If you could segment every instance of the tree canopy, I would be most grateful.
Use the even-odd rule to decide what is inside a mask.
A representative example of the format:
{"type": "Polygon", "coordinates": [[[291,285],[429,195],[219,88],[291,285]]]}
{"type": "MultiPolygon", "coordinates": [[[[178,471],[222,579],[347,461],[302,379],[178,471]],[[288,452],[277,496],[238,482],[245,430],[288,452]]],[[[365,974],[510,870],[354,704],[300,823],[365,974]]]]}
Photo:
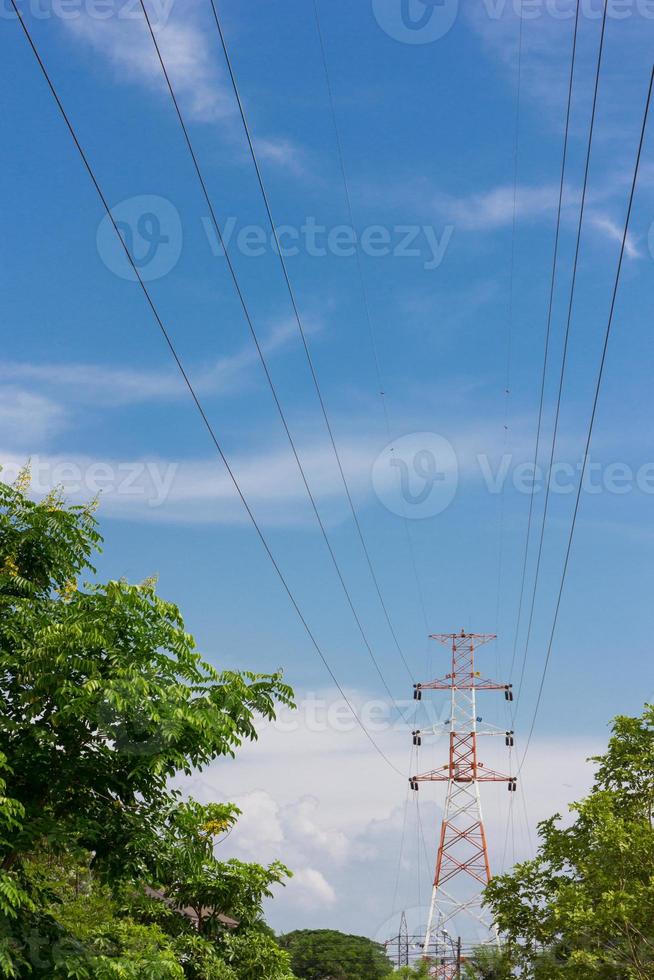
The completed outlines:
{"type": "Polygon", "coordinates": [[[279,941],[282,948],[290,953],[291,965],[294,975],[302,980],[379,980],[394,971],[382,947],[366,937],[348,935],[332,930],[300,930],[283,935],[279,941]]]}
{"type": "Polygon", "coordinates": [[[201,658],[176,606],[159,597],[153,580],[134,585],[122,580],[84,585],[81,575],[93,576],[92,555],[102,545],[92,507],[67,507],[57,492],[38,503],[27,496],[28,473],[12,487],[0,482],[0,971],[6,976],[150,976],[144,964],[153,961],[152,977],[288,977],[287,959],[262,925],[262,900],[290,874],[278,861],[268,868],[215,858],[215,843],[239,816],[230,804],[200,805],[170,788],[170,778],[234,753],[244,740],[256,738],[257,717],[272,719],[278,704],[292,704],[292,692],[280,676],[217,670],[201,658]],[[220,921],[220,914],[232,916],[239,924],[231,933],[220,921]],[[146,885],[166,898],[144,900],[146,885]],[[179,910],[187,906],[196,911],[194,922],[179,910]],[[74,902],[70,899],[71,880],[77,883],[74,902]]]}
{"type": "Polygon", "coordinates": [[[535,859],[519,864],[512,873],[494,878],[486,889],[486,902],[510,948],[513,959],[522,976],[542,980],[567,977],[582,980],[645,980],[654,976],[654,708],[648,705],[640,718],[616,717],[606,754],[592,760],[597,766],[594,786],[588,797],[570,807],[575,819],[570,826],[564,827],[558,814],[539,826],[540,845],[535,859]]]}

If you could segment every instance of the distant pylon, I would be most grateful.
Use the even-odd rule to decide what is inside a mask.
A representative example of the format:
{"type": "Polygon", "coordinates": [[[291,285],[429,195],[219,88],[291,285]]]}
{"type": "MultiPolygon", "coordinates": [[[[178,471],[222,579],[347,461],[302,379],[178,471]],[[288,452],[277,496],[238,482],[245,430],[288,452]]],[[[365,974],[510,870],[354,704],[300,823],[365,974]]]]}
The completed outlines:
{"type": "Polygon", "coordinates": [[[407,918],[405,912],[402,912],[400,928],[398,940],[398,964],[400,967],[405,966],[409,966],[409,938],[407,918]]]}
{"type": "Polygon", "coordinates": [[[447,923],[462,912],[471,915],[492,934],[495,927],[482,915],[481,894],[491,875],[479,789],[479,782],[507,782],[510,791],[516,790],[516,777],[504,775],[488,768],[477,757],[477,738],[481,735],[504,736],[507,745],[513,745],[513,732],[501,730],[481,722],[477,715],[476,691],[504,690],[506,700],[513,700],[511,685],[502,684],[482,678],[475,668],[475,649],[497,637],[491,634],[475,634],[462,632],[458,634],[435,634],[430,637],[451,647],[451,672],[443,679],[415,685],[414,697],[420,701],[425,690],[449,690],[451,699],[450,718],[441,724],[413,733],[414,745],[420,745],[424,736],[449,733],[449,760],[439,769],[410,777],[411,788],[417,792],[420,782],[447,782],[446,798],[437,856],[433,890],[424,947],[425,956],[435,960],[436,977],[446,980],[456,977],[456,965],[445,958],[439,963],[438,951],[442,947],[447,923]],[[450,893],[449,883],[460,875],[471,886],[467,894],[455,897],[450,893]]]}
{"type": "Polygon", "coordinates": [[[398,968],[410,965],[410,955],[409,950],[410,944],[408,926],[406,913],[402,912],[400,924],[399,934],[395,937],[385,942],[384,946],[387,952],[396,960],[396,964],[398,968]]]}

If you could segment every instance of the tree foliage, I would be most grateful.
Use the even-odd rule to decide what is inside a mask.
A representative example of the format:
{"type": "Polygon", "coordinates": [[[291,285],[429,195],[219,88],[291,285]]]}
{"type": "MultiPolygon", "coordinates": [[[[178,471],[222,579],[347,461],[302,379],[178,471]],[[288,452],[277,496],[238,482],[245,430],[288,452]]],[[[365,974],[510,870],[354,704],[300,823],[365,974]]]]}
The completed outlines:
{"type": "Polygon", "coordinates": [[[492,944],[476,948],[470,955],[465,957],[462,968],[462,977],[466,980],[510,980],[514,977],[513,960],[510,951],[506,947],[492,944]]]}
{"type": "Polygon", "coordinates": [[[539,826],[540,844],[536,858],[518,865],[512,873],[495,878],[486,889],[486,903],[509,941],[520,975],[538,980],[567,977],[582,980],[645,980],[654,976],[654,708],[648,705],[640,718],[616,717],[606,754],[593,760],[598,765],[591,795],[570,807],[575,819],[569,827],[563,827],[558,814],[539,826]]]}
{"type": "Polygon", "coordinates": [[[14,487],[0,483],[0,973],[6,976],[91,977],[198,977],[247,980],[258,956],[268,963],[260,978],[288,977],[287,960],[261,925],[262,901],[289,873],[279,862],[268,868],[214,858],[214,845],[239,815],[233,806],[184,801],[170,786],[171,776],[200,768],[256,737],[256,717],[274,718],[277,704],[292,704],[292,693],[280,676],[217,670],[202,660],[176,606],[158,597],[154,581],[80,584],[80,576],[94,574],[90,559],[101,544],[92,507],[67,507],[56,492],[37,504],[26,495],[27,473],[14,487]],[[156,915],[141,902],[145,884],[164,889],[156,915]],[[86,891],[71,898],[68,877],[72,868],[86,880],[86,891]],[[227,938],[219,925],[219,912],[238,918],[240,927],[227,938]],[[199,932],[178,909],[187,904],[199,910],[199,932]],[[119,894],[131,896],[126,906],[119,901],[119,894]]]}
{"type": "Polygon", "coordinates": [[[420,960],[409,966],[405,966],[396,971],[395,976],[408,980],[429,980],[431,967],[427,960],[420,960]]]}
{"type": "Polygon", "coordinates": [[[377,980],[392,973],[393,969],[382,947],[371,940],[363,937],[347,935],[331,930],[299,930],[281,937],[279,941],[281,946],[290,953],[293,974],[302,980],[364,980],[377,980]]]}

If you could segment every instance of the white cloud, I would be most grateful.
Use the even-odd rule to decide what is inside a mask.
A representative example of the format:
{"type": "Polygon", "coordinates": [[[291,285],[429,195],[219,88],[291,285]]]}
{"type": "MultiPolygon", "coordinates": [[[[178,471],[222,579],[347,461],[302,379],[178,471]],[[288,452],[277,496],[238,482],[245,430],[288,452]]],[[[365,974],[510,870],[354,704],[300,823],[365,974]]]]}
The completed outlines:
{"type": "MultiPolygon", "coordinates": [[[[433,197],[433,202],[438,213],[454,223],[457,228],[466,231],[491,231],[512,226],[514,218],[520,223],[545,219],[554,225],[556,219],[559,187],[546,184],[538,186],[518,185],[515,193],[512,185],[502,185],[461,197],[439,193],[433,197]]],[[[612,241],[622,242],[623,229],[608,214],[597,207],[585,208],[584,225],[589,224],[612,241]]],[[[564,189],[562,220],[570,225],[577,226],[581,196],[579,190],[568,187],[564,189]]],[[[628,258],[637,258],[641,256],[632,235],[628,235],[625,251],[628,258]]],[[[587,194],[587,200],[601,201],[607,194],[605,189],[587,194]]]]}
{"type": "MultiPolygon", "coordinates": [[[[217,455],[209,452],[200,457],[178,458],[142,454],[130,458],[65,452],[47,454],[35,451],[29,439],[20,439],[20,444],[0,446],[0,461],[10,481],[31,455],[33,467],[33,492],[37,497],[60,485],[70,503],[82,503],[100,494],[103,516],[130,520],[185,524],[236,525],[250,522],[230,477],[217,455]]],[[[249,450],[229,454],[230,465],[259,522],[267,526],[316,528],[315,517],[295,457],[279,429],[273,439],[267,432],[259,432],[259,443],[249,450]]],[[[518,462],[531,462],[533,451],[533,418],[515,418],[512,423],[512,457],[503,457],[502,425],[494,420],[454,430],[451,422],[444,428],[454,452],[437,458],[439,473],[448,475],[448,486],[464,480],[476,491],[496,493],[505,480],[510,488],[519,473],[518,462]]],[[[364,425],[354,426],[350,415],[350,428],[361,432],[360,438],[337,436],[339,454],[353,499],[359,507],[377,498],[392,510],[401,506],[397,469],[387,464],[389,457],[378,434],[366,434],[364,425]]],[[[349,508],[333,450],[322,426],[315,428],[309,422],[295,429],[295,445],[323,521],[329,526],[348,518],[349,508]]],[[[406,456],[408,466],[414,452],[430,443],[416,433],[393,444],[406,456]]],[[[578,446],[564,435],[559,439],[556,461],[577,461],[578,446]]]]}
{"type": "Polygon", "coordinates": [[[289,893],[296,903],[310,902],[315,907],[322,907],[326,905],[333,905],[336,901],[336,893],[332,887],[321,872],[312,868],[302,868],[295,872],[289,887],[289,893]]]}
{"type": "MultiPolygon", "coordinates": [[[[197,123],[221,123],[220,134],[233,148],[238,140],[240,160],[243,138],[234,95],[225,70],[218,35],[210,17],[203,25],[197,20],[197,7],[183,0],[152,0],[146,6],[168,75],[184,116],[197,123]]],[[[115,0],[113,17],[99,19],[82,10],[78,16],[62,21],[70,36],[106,60],[114,70],[116,81],[142,85],[170,102],[166,81],[145,20],[138,5],[125,5],[115,0]]],[[[271,136],[255,138],[255,147],[261,158],[291,176],[303,176],[307,172],[303,150],[289,138],[271,136]]]]}
{"type": "MultiPolygon", "coordinates": [[[[369,707],[381,703],[357,691],[346,692],[371,727],[377,743],[400,773],[388,768],[353,720],[347,720],[340,695],[328,690],[301,702],[297,714],[285,713],[280,723],[262,729],[258,743],[244,745],[236,760],[219,761],[202,773],[179,781],[180,786],[200,800],[233,799],[245,810],[241,823],[219,849],[220,856],[263,861],[279,858],[298,874],[286,889],[279,890],[267,908],[267,917],[277,929],[331,927],[386,938],[401,909],[417,905],[416,886],[420,868],[423,902],[428,898],[443,801],[443,787],[437,784],[423,786],[418,796],[410,795],[404,850],[398,882],[397,908],[392,908],[403,825],[412,727],[424,723],[411,716],[407,725],[382,723],[378,709],[367,714],[369,707]],[[418,844],[418,801],[425,844],[418,844]]],[[[534,738],[520,781],[525,793],[530,835],[526,832],[522,793],[516,794],[512,819],[516,832],[508,837],[508,862],[528,857],[536,835],[536,823],[558,811],[567,814],[568,803],[585,795],[592,780],[592,768],[585,759],[604,750],[604,738],[592,737],[534,738]]],[[[511,798],[503,785],[484,786],[483,801],[493,869],[500,869],[511,798]]],[[[508,771],[511,765],[502,740],[485,745],[484,763],[499,771],[508,771]]],[[[422,759],[411,762],[414,772],[432,768],[448,748],[444,739],[422,749],[422,759]]],[[[426,707],[411,700],[406,704],[420,712],[426,707]]],[[[502,725],[502,706],[494,720],[502,725]]],[[[487,716],[490,721],[493,709],[489,703],[487,716]]]]}
{"type": "MultiPolygon", "coordinates": [[[[173,369],[135,369],[119,366],[82,363],[39,363],[0,361],[0,382],[35,382],[57,391],[69,401],[81,401],[103,406],[117,406],[155,401],[169,401],[189,396],[180,374],[173,369]]],[[[234,353],[219,358],[207,367],[189,368],[189,374],[196,390],[200,396],[226,396],[243,389],[252,379],[259,365],[259,357],[253,343],[249,342],[234,353]]],[[[267,358],[299,339],[296,321],[292,320],[282,320],[272,325],[261,341],[261,349],[267,358]]],[[[304,327],[307,334],[315,333],[320,326],[312,322],[304,327]]]]}
{"type": "MultiPolygon", "coordinates": [[[[592,226],[602,232],[611,240],[621,244],[624,232],[623,226],[622,228],[607,215],[599,212],[589,213],[589,220],[592,226]]],[[[641,254],[632,235],[628,233],[625,243],[625,255],[629,258],[639,258],[641,254]]]]}
{"type": "Polygon", "coordinates": [[[34,445],[60,431],[66,421],[66,413],[62,406],[45,396],[33,393],[16,386],[0,386],[0,425],[7,445],[34,445]]]}
{"type": "Polygon", "coordinates": [[[156,400],[167,400],[184,396],[183,380],[171,371],[143,370],[96,365],[87,363],[59,363],[0,362],[0,379],[10,381],[37,382],[41,385],[62,390],[70,401],[93,401],[100,406],[131,404],[156,400]]]}
{"type": "MultiPolygon", "coordinates": [[[[0,460],[7,480],[12,480],[31,454],[34,495],[42,496],[55,486],[61,486],[70,503],[82,503],[100,494],[102,515],[124,519],[188,523],[233,524],[248,523],[249,519],[230,478],[218,457],[186,460],[163,459],[152,456],[128,459],[94,457],[71,453],[47,454],[20,452],[3,447],[0,451],[0,460]]],[[[313,524],[314,518],[298,468],[290,449],[257,450],[251,454],[232,456],[230,463],[249,502],[261,523],[278,526],[313,524]]],[[[325,520],[330,521],[345,513],[342,483],[331,449],[326,443],[300,449],[302,463],[325,520]]],[[[353,495],[369,494],[369,471],[373,450],[363,442],[341,444],[340,453],[353,495]]]]}
{"type": "Polygon", "coordinates": [[[305,157],[304,151],[291,141],[284,138],[257,138],[255,142],[255,148],[259,157],[293,175],[302,176],[306,171],[305,157]]]}
{"type": "Polygon", "coordinates": [[[346,858],[349,850],[349,842],[344,832],[331,828],[324,828],[319,824],[320,804],[319,799],[311,795],[302,798],[283,810],[283,820],[288,833],[298,841],[320,852],[328,857],[333,861],[340,863],[346,858]]]}
{"type": "Polygon", "coordinates": [[[237,804],[242,811],[235,833],[236,837],[235,842],[240,850],[254,858],[258,855],[260,860],[263,847],[271,844],[275,846],[280,844],[284,839],[284,833],[279,816],[279,806],[269,794],[259,790],[239,797],[231,801],[237,804]]]}
{"type": "MultiPolygon", "coordinates": [[[[465,230],[494,229],[511,225],[513,220],[514,202],[514,190],[512,185],[501,185],[489,190],[458,198],[450,195],[438,194],[434,197],[434,204],[438,212],[443,214],[454,222],[458,228],[465,230]]],[[[534,186],[518,186],[516,190],[515,205],[517,220],[525,220],[539,218],[552,212],[556,206],[558,190],[552,185],[534,186]]]]}
{"type": "MultiPolygon", "coordinates": [[[[223,119],[233,114],[234,104],[225,86],[223,75],[219,69],[214,48],[209,42],[209,37],[191,18],[189,5],[175,5],[171,8],[175,18],[167,18],[157,27],[158,17],[152,16],[153,27],[172,83],[184,111],[197,121],[210,122],[223,119]]],[[[117,79],[143,84],[169,98],[165,81],[148,28],[137,7],[130,17],[113,16],[106,19],[98,19],[86,14],[62,21],[75,39],[89,46],[113,66],[117,79]]]]}

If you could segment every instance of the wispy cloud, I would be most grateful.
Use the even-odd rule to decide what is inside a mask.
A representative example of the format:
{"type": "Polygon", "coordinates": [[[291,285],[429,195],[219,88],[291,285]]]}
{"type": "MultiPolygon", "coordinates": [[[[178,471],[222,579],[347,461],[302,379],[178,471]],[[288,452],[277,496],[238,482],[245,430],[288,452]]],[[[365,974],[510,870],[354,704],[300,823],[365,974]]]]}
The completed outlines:
{"type": "Polygon", "coordinates": [[[460,197],[439,193],[434,196],[433,203],[438,212],[454,222],[457,228],[465,230],[491,230],[512,224],[515,204],[516,218],[523,221],[541,217],[551,212],[556,205],[557,197],[557,190],[553,185],[533,186],[518,186],[515,190],[515,202],[513,185],[501,185],[487,190],[460,197]]]}
{"type": "MultiPolygon", "coordinates": [[[[483,191],[457,197],[439,192],[433,196],[433,203],[438,214],[454,223],[457,229],[465,231],[491,231],[512,226],[514,218],[521,223],[545,220],[555,223],[559,188],[553,184],[535,185],[518,185],[514,191],[513,185],[500,185],[483,191]]],[[[586,207],[584,218],[587,223],[612,241],[622,241],[623,230],[600,205],[607,199],[607,190],[603,188],[588,193],[587,202],[596,202],[592,208],[586,207]]],[[[577,222],[581,197],[580,189],[569,187],[564,189],[562,220],[569,224],[577,222]]],[[[630,258],[639,258],[641,254],[632,235],[628,235],[625,253],[630,258]]]]}
{"type": "MultiPolygon", "coordinates": [[[[592,226],[601,232],[610,239],[618,243],[622,242],[624,231],[614,220],[605,213],[596,212],[592,212],[588,214],[588,219],[592,226]]],[[[625,241],[625,253],[628,258],[637,258],[641,257],[641,253],[636,244],[634,237],[629,233],[625,241]]]]}
{"type": "MultiPolygon", "coordinates": [[[[217,456],[186,457],[139,455],[124,457],[66,452],[43,454],[6,445],[0,448],[0,462],[9,481],[15,476],[31,453],[33,462],[33,491],[37,497],[60,485],[71,503],[82,503],[100,493],[103,515],[130,521],[185,524],[226,525],[247,525],[249,518],[229,476],[217,456]]],[[[432,452],[444,487],[456,492],[459,481],[466,481],[470,491],[485,494],[498,493],[505,480],[511,481],[519,463],[531,461],[533,450],[533,419],[513,421],[513,456],[503,458],[502,424],[490,419],[483,425],[477,422],[456,428],[452,422],[445,430],[452,449],[445,451],[442,437],[416,430],[396,444],[406,463],[413,492],[433,491],[442,484],[431,482],[410,467],[420,451],[432,452]]],[[[259,432],[259,444],[250,450],[231,454],[229,462],[242,490],[258,519],[268,527],[316,528],[316,520],[294,455],[277,428],[275,434],[259,432]]],[[[360,508],[377,500],[392,511],[407,506],[407,491],[380,440],[362,430],[359,438],[338,438],[339,454],[353,499],[360,508]]],[[[332,526],[349,518],[349,508],[333,450],[323,428],[315,431],[295,431],[295,440],[303,468],[324,522],[332,526]]],[[[571,441],[561,437],[556,461],[577,460],[577,447],[571,449],[571,441]]]]}
{"type": "MultiPolygon", "coordinates": [[[[240,161],[244,151],[241,124],[237,116],[235,99],[219,54],[220,48],[216,35],[198,20],[196,7],[181,0],[174,3],[161,2],[147,4],[152,24],[169,75],[184,114],[194,122],[208,124],[221,122],[221,136],[237,154],[240,161]]],[[[90,48],[113,68],[116,81],[140,85],[168,100],[169,96],[164,76],[146,23],[138,6],[130,7],[130,16],[124,16],[125,8],[116,0],[113,16],[99,20],[82,11],[74,18],[63,20],[71,38],[90,48]]],[[[256,147],[261,159],[290,176],[304,176],[307,172],[304,150],[289,138],[278,136],[256,137],[256,147]]]]}
{"type": "MultiPolygon", "coordinates": [[[[173,84],[186,111],[197,121],[208,122],[224,119],[234,113],[234,106],[206,35],[193,20],[189,8],[184,4],[184,17],[179,14],[167,20],[155,32],[173,84]]],[[[155,91],[167,96],[165,80],[144,18],[139,17],[137,7],[129,19],[117,15],[99,20],[87,14],[62,22],[74,38],[88,45],[113,66],[117,79],[140,83],[155,91]]]]}
{"type": "Polygon", "coordinates": [[[289,173],[297,176],[301,176],[306,173],[305,151],[292,141],[284,138],[257,138],[256,143],[256,149],[260,158],[279,167],[289,173]]]}
{"type": "Polygon", "coordinates": [[[14,445],[37,444],[61,430],[66,420],[66,413],[63,407],[55,401],[42,395],[28,391],[14,385],[0,386],[0,426],[4,439],[10,446],[14,445]]]}
{"type": "MultiPolygon", "coordinates": [[[[33,492],[38,498],[59,485],[70,503],[83,503],[100,493],[103,516],[163,523],[236,525],[247,524],[249,520],[230,478],[218,458],[177,459],[148,456],[121,458],[70,453],[32,454],[33,492]]],[[[314,518],[300,474],[290,448],[266,449],[232,456],[230,463],[249,502],[261,522],[270,526],[290,527],[313,526],[314,518]]],[[[311,444],[300,450],[303,466],[325,520],[332,523],[347,514],[342,485],[331,449],[327,444],[311,444]]],[[[376,452],[372,445],[362,441],[345,443],[339,449],[353,495],[359,497],[371,494],[370,469],[376,452]]],[[[0,451],[3,479],[11,482],[25,463],[28,455],[4,447],[0,451]]]]}
{"type": "MultiPolygon", "coordinates": [[[[522,4],[508,0],[483,0],[462,6],[468,25],[477,36],[489,60],[499,67],[511,95],[517,96],[520,75],[520,98],[525,122],[530,113],[538,113],[536,121],[539,133],[545,127],[562,134],[566,116],[566,106],[575,19],[576,0],[557,0],[556,4],[541,2],[522,4]]],[[[638,123],[625,110],[625,104],[633,99],[635,84],[639,99],[644,98],[650,66],[651,18],[638,3],[625,3],[619,12],[608,3],[607,43],[603,54],[598,124],[595,137],[598,142],[613,142],[610,177],[616,179],[615,153],[622,154],[635,138],[638,123]]],[[[603,3],[581,3],[577,45],[571,135],[586,140],[599,46],[603,3]]]]}
{"type": "MultiPolygon", "coordinates": [[[[185,396],[187,392],[181,377],[172,369],[133,369],[128,367],[82,363],[37,363],[0,361],[0,382],[36,382],[54,392],[64,392],[67,402],[91,402],[105,407],[143,403],[153,401],[171,401],[185,396]]],[[[252,380],[253,370],[257,368],[259,357],[253,344],[249,343],[240,350],[220,358],[208,366],[190,370],[190,376],[199,394],[205,396],[227,396],[241,389],[252,380]]],[[[292,320],[283,320],[273,325],[261,342],[262,352],[269,357],[295,341],[298,335],[296,322],[292,320]]],[[[307,329],[315,333],[320,325],[313,320],[307,329]]]]}

